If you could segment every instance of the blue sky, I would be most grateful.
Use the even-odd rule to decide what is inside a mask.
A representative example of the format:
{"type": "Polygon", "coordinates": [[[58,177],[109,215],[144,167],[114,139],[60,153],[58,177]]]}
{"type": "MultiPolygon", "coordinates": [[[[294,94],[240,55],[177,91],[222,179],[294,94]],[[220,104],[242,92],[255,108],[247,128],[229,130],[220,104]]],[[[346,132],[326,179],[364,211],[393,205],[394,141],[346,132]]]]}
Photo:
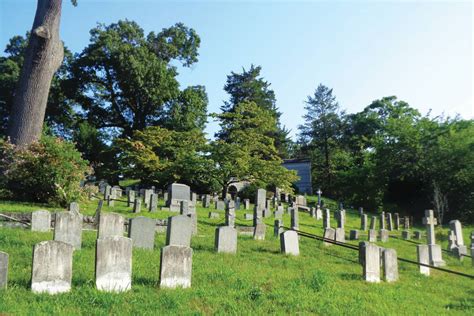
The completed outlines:
{"type": "MultiPolygon", "coordinates": [[[[73,7],[69,0],[63,0],[63,11],[61,25],[61,38],[73,52],[80,52],[89,42],[89,30],[99,22],[108,24],[121,19],[135,20],[146,32],[158,31],[180,21],[195,29],[201,38],[199,62],[190,69],[180,68],[179,80],[182,86],[198,84],[205,85],[209,96],[209,112],[216,112],[227,97],[223,89],[227,75],[253,64],[262,65],[264,78],[271,83],[277,97],[277,104],[283,114],[281,120],[295,135],[304,113],[304,102],[320,82],[333,88],[341,107],[350,113],[360,111],[373,100],[394,94],[425,114],[432,108],[432,116],[441,114],[452,115],[458,113],[465,118],[474,118],[473,73],[473,4],[469,1],[274,1],[111,1],[78,0],[78,7],[73,7]]],[[[36,0],[0,0],[0,47],[4,48],[11,36],[24,33],[31,28],[36,7],[36,0]]],[[[212,135],[218,127],[211,121],[206,130],[212,135]]]]}

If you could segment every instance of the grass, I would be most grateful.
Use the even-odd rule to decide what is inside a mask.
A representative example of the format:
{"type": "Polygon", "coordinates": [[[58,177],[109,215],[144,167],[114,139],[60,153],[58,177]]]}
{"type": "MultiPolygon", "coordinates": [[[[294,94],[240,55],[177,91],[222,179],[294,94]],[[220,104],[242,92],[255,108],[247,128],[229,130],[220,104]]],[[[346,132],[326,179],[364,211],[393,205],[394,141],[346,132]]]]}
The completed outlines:
{"type": "MultiPolygon", "coordinates": [[[[192,239],[193,257],[192,289],[161,290],[158,286],[159,279],[160,249],[164,246],[165,234],[156,234],[155,251],[133,250],[133,272],[132,291],[120,294],[103,293],[96,290],[94,284],[95,231],[83,231],[83,249],[74,253],[73,274],[73,288],[71,292],[54,296],[32,294],[30,288],[32,246],[40,241],[52,239],[52,233],[35,233],[22,229],[0,228],[0,250],[10,254],[9,278],[8,289],[0,294],[0,313],[11,314],[116,315],[157,314],[308,314],[331,315],[352,314],[357,315],[474,314],[474,280],[432,270],[432,277],[425,277],[419,274],[417,266],[399,262],[400,281],[393,283],[368,284],[362,280],[362,269],[357,261],[358,255],[356,251],[335,246],[325,247],[318,241],[302,237],[300,241],[300,257],[285,256],[279,253],[279,240],[273,236],[273,229],[268,226],[266,241],[255,241],[250,237],[238,236],[238,252],[235,256],[214,253],[214,230],[225,221],[221,210],[221,219],[207,219],[208,209],[198,208],[199,220],[199,234],[192,239]]],[[[392,237],[389,242],[380,245],[396,249],[400,257],[416,260],[415,244],[392,237]]],[[[322,221],[317,221],[304,213],[300,213],[300,230],[322,235],[322,221]]],[[[469,258],[461,262],[447,254],[442,254],[450,269],[474,275],[474,271],[469,258]]],[[[1,202],[0,211],[31,211],[35,209],[35,205],[6,202],[1,202]]],[[[355,212],[348,212],[346,231],[359,228],[360,219],[355,212]]],[[[124,203],[117,203],[115,208],[104,207],[105,211],[113,211],[130,217],[134,216],[124,203]]],[[[94,214],[97,201],[89,201],[81,204],[81,212],[88,215],[94,214]]],[[[437,237],[443,248],[447,248],[447,228],[437,228],[437,237]]],[[[160,211],[154,214],[143,212],[139,215],[166,219],[171,213],[160,211]]],[[[243,220],[244,211],[237,211],[237,225],[251,225],[251,221],[243,220]]],[[[473,227],[463,227],[466,242],[473,227]]],[[[289,225],[289,215],[284,214],[284,224],[289,225]]],[[[273,225],[273,218],[266,218],[265,223],[273,225]]],[[[390,234],[400,236],[400,230],[390,234]]]]}

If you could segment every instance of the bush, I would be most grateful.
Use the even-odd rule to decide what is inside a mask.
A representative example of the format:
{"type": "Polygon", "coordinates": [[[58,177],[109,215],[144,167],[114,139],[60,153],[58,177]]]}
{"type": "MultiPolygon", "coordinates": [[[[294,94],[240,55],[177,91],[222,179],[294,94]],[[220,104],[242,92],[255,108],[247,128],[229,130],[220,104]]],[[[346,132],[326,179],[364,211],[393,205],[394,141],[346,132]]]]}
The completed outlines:
{"type": "Polygon", "coordinates": [[[81,158],[81,154],[75,149],[74,144],[52,136],[43,136],[41,140],[23,149],[18,148],[6,141],[0,139],[0,170],[2,177],[0,184],[4,190],[0,193],[5,197],[23,201],[50,203],[56,205],[66,206],[70,201],[80,200],[82,193],[80,182],[89,171],[88,162],[81,158]]]}

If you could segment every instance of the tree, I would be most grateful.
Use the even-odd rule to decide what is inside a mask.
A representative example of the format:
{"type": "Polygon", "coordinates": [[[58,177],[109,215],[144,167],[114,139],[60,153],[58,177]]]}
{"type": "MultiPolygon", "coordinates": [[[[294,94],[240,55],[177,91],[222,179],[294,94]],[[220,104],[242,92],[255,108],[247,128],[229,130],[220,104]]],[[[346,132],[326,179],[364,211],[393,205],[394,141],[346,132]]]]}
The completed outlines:
{"type": "Polygon", "coordinates": [[[315,91],[313,96],[308,96],[305,107],[306,113],[303,117],[306,123],[299,126],[299,142],[303,144],[303,150],[313,154],[314,169],[318,174],[314,177],[320,186],[326,187],[326,192],[330,193],[333,188],[333,172],[334,167],[332,163],[335,151],[340,145],[342,126],[342,118],[345,114],[340,110],[332,89],[320,84],[315,91]]]}
{"type": "Polygon", "coordinates": [[[109,25],[100,25],[91,30],[91,42],[79,55],[71,68],[70,90],[71,96],[84,110],[87,121],[99,129],[107,130],[109,134],[117,134],[122,137],[132,137],[135,130],[142,130],[149,126],[163,126],[172,127],[172,123],[177,123],[177,129],[204,128],[207,104],[207,97],[203,86],[190,87],[180,92],[177,79],[178,71],[172,62],[177,60],[187,67],[196,62],[200,40],[195,31],[179,23],[156,34],[152,32],[145,37],[144,31],[133,21],[120,21],[109,25]]]}
{"type": "Polygon", "coordinates": [[[221,130],[219,134],[226,136],[211,143],[210,157],[214,163],[211,175],[218,182],[222,189],[222,197],[226,196],[229,185],[239,181],[248,181],[263,186],[276,186],[291,191],[291,186],[298,178],[294,171],[290,171],[282,166],[282,161],[274,144],[274,140],[268,135],[276,129],[272,112],[259,106],[255,102],[245,101],[240,103],[231,111],[212,115],[220,121],[221,130]]]}
{"type": "MultiPolygon", "coordinates": [[[[59,30],[62,0],[39,0],[31,33],[25,53],[25,57],[13,101],[13,109],[9,127],[9,134],[11,142],[22,147],[26,146],[33,142],[38,140],[41,135],[48,97],[52,79],[54,74],[60,66],[63,60],[64,54],[64,50],[63,45],[59,37],[59,30]]],[[[77,2],[73,0],[74,6],[77,2]]]]}
{"type": "MultiPolygon", "coordinates": [[[[275,124],[275,128],[268,132],[268,136],[272,137],[281,157],[286,157],[289,153],[289,148],[291,141],[288,136],[289,132],[284,126],[281,126],[280,119],[281,114],[276,106],[276,99],[274,91],[270,88],[270,84],[261,77],[261,66],[257,66],[251,65],[249,70],[242,69],[242,73],[231,72],[231,75],[227,76],[227,80],[224,89],[230,96],[228,101],[225,101],[221,109],[225,113],[232,113],[241,102],[253,102],[258,106],[270,113],[269,119],[275,124]]],[[[217,136],[222,139],[226,139],[225,131],[221,131],[217,136]]]]}

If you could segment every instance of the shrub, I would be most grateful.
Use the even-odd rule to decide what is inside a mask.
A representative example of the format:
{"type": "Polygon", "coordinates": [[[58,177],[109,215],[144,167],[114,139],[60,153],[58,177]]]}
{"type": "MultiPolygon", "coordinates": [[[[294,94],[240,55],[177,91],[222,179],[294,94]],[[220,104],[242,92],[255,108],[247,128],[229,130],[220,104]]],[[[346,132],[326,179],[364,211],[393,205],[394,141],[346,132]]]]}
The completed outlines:
{"type": "Polygon", "coordinates": [[[81,154],[75,149],[74,144],[52,136],[43,136],[40,141],[32,144],[24,149],[18,148],[6,141],[0,141],[0,171],[2,175],[1,186],[6,189],[2,192],[3,196],[23,201],[41,202],[64,206],[70,202],[81,198],[82,193],[80,182],[89,171],[88,162],[81,158],[81,154]]]}

